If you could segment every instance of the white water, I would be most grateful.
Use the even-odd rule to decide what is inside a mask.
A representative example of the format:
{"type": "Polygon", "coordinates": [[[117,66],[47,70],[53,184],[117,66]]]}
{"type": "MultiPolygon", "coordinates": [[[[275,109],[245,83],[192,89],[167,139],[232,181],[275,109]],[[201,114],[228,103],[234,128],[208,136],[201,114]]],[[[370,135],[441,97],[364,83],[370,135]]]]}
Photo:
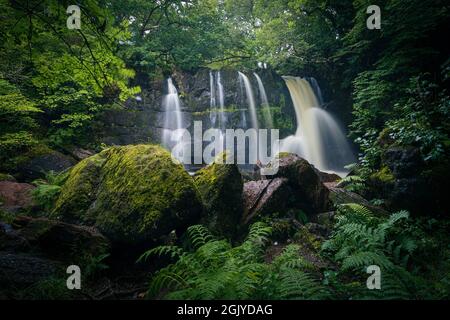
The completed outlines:
{"type": "Polygon", "coordinates": [[[167,80],[167,87],[168,93],[163,97],[162,106],[164,113],[164,126],[163,130],[162,143],[166,148],[170,148],[177,143],[177,140],[182,138],[172,136],[172,132],[178,132],[175,130],[183,128],[183,115],[181,111],[181,104],[176,87],[173,83],[172,78],[169,77],[167,80]]]}
{"type": "Polygon", "coordinates": [[[342,175],[346,173],[345,165],[355,162],[355,158],[350,146],[343,132],[337,123],[331,115],[320,107],[320,103],[311,85],[307,80],[297,77],[283,77],[289,90],[295,108],[297,123],[297,129],[296,133],[280,141],[280,151],[291,152],[295,153],[305,158],[321,171],[332,171],[342,175]]]}
{"type": "Polygon", "coordinates": [[[249,107],[250,115],[252,126],[252,128],[257,129],[259,129],[255,100],[251,84],[248,78],[244,73],[238,72],[240,80],[241,79],[242,79],[244,86],[246,94],[247,102],[249,107]]]}
{"type": "Polygon", "coordinates": [[[219,129],[224,130],[226,126],[227,118],[225,111],[225,100],[224,87],[222,82],[221,73],[220,71],[217,71],[215,75],[211,70],[209,74],[210,78],[210,113],[211,127],[216,129],[217,125],[217,116],[219,113],[219,129]],[[217,112],[217,107],[220,107],[220,112],[217,112]]]}
{"type": "Polygon", "coordinates": [[[216,94],[214,76],[212,71],[209,72],[210,82],[210,115],[211,127],[215,128],[216,124],[217,117],[216,106],[216,94]]]}
{"type": "Polygon", "coordinates": [[[261,100],[261,104],[263,112],[266,128],[273,128],[273,121],[270,109],[266,92],[263,83],[261,79],[257,73],[254,73],[254,75],[257,80],[260,98],[261,100]]]}
{"type": "Polygon", "coordinates": [[[221,72],[219,70],[217,73],[217,89],[219,98],[220,116],[220,129],[225,130],[227,118],[224,109],[225,105],[224,88],[222,82],[221,76],[221,72]]]}

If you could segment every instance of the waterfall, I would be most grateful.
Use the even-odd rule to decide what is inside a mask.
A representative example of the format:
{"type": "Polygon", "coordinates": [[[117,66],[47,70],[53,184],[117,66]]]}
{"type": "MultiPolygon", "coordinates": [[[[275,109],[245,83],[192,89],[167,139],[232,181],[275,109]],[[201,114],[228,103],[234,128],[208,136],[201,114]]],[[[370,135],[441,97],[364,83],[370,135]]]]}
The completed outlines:
{"type": "Polygon", "coordinates": [[[226,127],[226,125],[227,117],[225,113],[224,106],[225,108],[224,88],[222,82],[221,76],[221,72],[219,70],[217,73],[217,90],[219,99],[220,115],[220,127],[223,131],[226,127]]]}
{"type": "Polygon", "coordinates": [[[257,116],[256,106],[253,92],[251,84],[248,78],[244,73],[238,72],[240,80],[241,79],[242,79],[244,86],[246,94],[247,102],[249,106],[250,115],[253,128],[257,129],[259,128],[257,116]]]}
{"type": "Polygon", "coordinates": [[[327,112],[320,108],[320,103],[311,85],[307,80],[297,77],[283,77],[289,90],[294,105],[297,122],[297,130],[295,136],[290,136],[282,140],[280,144],[280,151],[293,152],[305,158],[320,170],[325,171],[333,171],[340,174],[346,174],[344,166],[351,163],[355,162],[354,155],[348,142],[343,132],[333,117],[327,112]]]}
{"type": "Polygon", "coordinates": [[[168,93],[163,97],[162,106],[164,113],[164,124],[162,140],[162,144],[167,148],[171,148],[177,141],[179,137],[173,137],[172,134],[175,130],[183,128],[183,115],[181,111],[181,103],[178,94],[177,90],[173,82],[172,78],[169,77],[167,80],[167,87],[168,93]]]}
{"type": "Polygon", "coordinates": [[[221,76],[221,72],[217,71],[215,75],[212,71],[209,72],[210,80],[210,115],[211,127],[216,129],[217,123],[217,114],[218,116],[217,107],[221,108],[220,109],[219,116],[219,129],[224,130],[226,126],[227,118],[225,111],[225,98],[224,89],[221,76]]]}
{"type": "Polygon", "coordinates": [[[215,85],[214,76],[212,71],[209,72],[210,82],[210,115],[211,127],[213,127],[213,129],[216,125],[217,114],[216,109],[216,94],[215,85]]]}
{"type": "Polygon", "coordinates": [[[309,77],[308,80],[313,89],[319,103],[319,106],[322,106],[323,104],[323,99],[321,90],[319,85],[318,84],[317,80],[313,77],[309,77]]]}
{"type": "Polygon", "coordinates": [[[261,79],[257,73],[254,73],[254,75],[257,80],[261,102],[265,123],[267,128],[273,128],[273,121],[268,101],[266,92],[263,83],[261,79]]]}

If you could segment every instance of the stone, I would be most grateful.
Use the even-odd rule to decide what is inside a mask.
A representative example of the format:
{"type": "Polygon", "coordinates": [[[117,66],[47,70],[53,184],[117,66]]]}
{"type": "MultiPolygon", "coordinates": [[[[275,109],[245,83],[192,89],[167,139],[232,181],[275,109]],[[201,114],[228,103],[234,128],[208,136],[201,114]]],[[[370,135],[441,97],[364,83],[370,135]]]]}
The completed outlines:
{"type": "Polygon", "coordinates": [[[291,196],[292,196],[292,191],[289,185],[287,178],[276,178],[264,180],[245,182],[243,190],[244,214],[243,222],[246,224],[250,223],[255,217],[282,211],[286,210],[291,196]]]}
{"type": "Polygon", "coordinates": [[[9,212],[16,212],[22,210],[27,209],[33,206],[33,201],[31,191],[36,188],[32,185],[27,183],[20,183],[8,181],[0,181],[0,209],[9,212]]]}
{"type": "Polygon", "coordinates": [[[321,181],[320,178],[315,169],[308,161],[294,154],[286,153],[282,153],[278,155],[279,169],[275,177],[283,177],[288,179],[289,183],[295,194],[298,203],[295,207],[302,209],[310,214],[314,214],[326,211],[329,207],[330,204],[328,198],[329,191],[328,190],[321,181]]]}
{"type": "Polygon", "coordinates": [[[203,220],[206,225],[210,227],[212,231],[230,238],[234,235],[237,227],[242,218],[243,208],[242,202],[243,182],[240,172],[235,164],[229,164],[212,162],[213,163],[196,172],[194,179],[196,185],[201,196],[205,212],[203,220]]]}
{"type": "Polygon", "coordinates": [[[199,220],[202,210],[202,204],[193,180],[180,163],[174,162],[169,152],[161,147],[154,145],[132,145],[106,149],[100,153],[83,160],[71,169],[50,217],[59,218],[66,222],[94,226],[103,234],[114,243],[132,245],[157,242],[163,236],[168,235],[173,229],[182,231],[199,220]]]}

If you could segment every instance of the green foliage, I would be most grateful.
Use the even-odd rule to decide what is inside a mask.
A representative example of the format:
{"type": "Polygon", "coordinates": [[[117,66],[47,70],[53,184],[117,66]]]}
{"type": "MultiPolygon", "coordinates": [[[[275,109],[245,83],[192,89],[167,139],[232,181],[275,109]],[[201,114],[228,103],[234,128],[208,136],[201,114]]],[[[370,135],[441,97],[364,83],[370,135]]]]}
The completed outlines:
{"type": "Polygon", "coordinates": [[[61,191],[62,186],[68,178],[68,172],[65,172],[57,174],[51,171],[46,174],[45,179],[39,179],[32,182],[36,187],[32,192],[32,196],[35,201],[41,208],[50,212],[53,208],[58,197],[61,191]]]}
{"type": "MultiPolygon", "coordinates": [[[[434,288],[435,284],[430,279],[428,284],[422,268],[417,263],[417,257],[432,248],[425,235],[422,227],[414,223],[409,217],[408,212],[402,211],[392,214],[388,217],[375,217],[366,207],[356,204],[340,205],[334,229],[330,239],[325,242],[322,247],[323,253],[328,256],[340,266],[339,272],[333,275],[328,273],[326,282],[335,287],[336,291],[356,299],[404,299],[429,298],[438,296],[434,288]],[[370,291],[366,289],[364,281],[367,277],[364,270],[371,265],[376,265],[381,268],[382,276],[382,286],[381,290],[370,291]],[[342,280],[349,276],[357,279],[361,279],[363,283],[354,286],[351,282],[346,282],[342,280]]],[[[443,282],[439,279],[438,284],[443,282]]]]}
{"type": "Polygon", "coordinates": [[[82,258],[82,262],[80,264],[82,265],[83,275],[86,279],[95,279],[95,278],[100,272],[109,268],[109,266],[103,261],[108,258],[110,254],[108,253],[104,253],[106,254],[101,254],[97,256],[88,255],[82,258]]]}
{"type": "Polygon", "coordinates": [[[295,246],[289,246],[270,264],[264,262],[264,253],[272,230],[262,223],[256,223],[251,226],[246,239],[241,245],[234,247],[224,240],[216,240],[204,226],[193,226],[189,228],[187,235],[190,243],[194,244],[194,252],[187,252],[178,247],[170,246],[165,246],[152,249],[141,255],[140,262],[152,255],[167,256],[176,261],[155,273],[151,280],[148,296],[153,297],[157,296],[168,299],[318,299],[326,297],[327,292],[312,276],[301,270],[309,266],[299,255],[299,248],[295,246]]]}
{"type": "Polygon", "coordinates": [[[67,289],[66,278],[62,277],[61,278],[54,277],[42,280],[41,280],[25,289],[18,291],[17,296],[18,299],[27,300],[66,300],[74,298],[73,292],[67,289]]]}
{"type": "Polygon", "coordinates": [[[337,187],[342,187],[349,191],[356,192],[363,191],[366,187],[365,183],[365,179],[357,175],[349,175],[339,180],[337,187]]]}

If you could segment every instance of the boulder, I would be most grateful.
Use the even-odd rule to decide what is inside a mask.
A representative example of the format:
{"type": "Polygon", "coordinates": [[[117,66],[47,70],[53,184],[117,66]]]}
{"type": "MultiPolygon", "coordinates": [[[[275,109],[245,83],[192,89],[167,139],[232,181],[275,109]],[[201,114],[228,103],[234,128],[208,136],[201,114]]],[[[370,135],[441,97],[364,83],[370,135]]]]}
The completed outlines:
{"type": "Polygon", "coordinates": [[[326,182],[335,182],[341,179],[342,178],[338,175],[334,173],[330,173],[321,171],[315,168],[315,170],[319,177],[321,182],[325,183],[326,182]]]}
{"type": "Polygon", "coordinates": [[[380,207],[372,205],[372,204],[360,195],[353,192],[347,190],[343,188],[337,187],[337,183],[332,182],[330,183],[326,183],[324,184],[329,191],[329,198],[331,202],[335,208],[339,205],[349,203],[356,203],[365,206],[371,210],[375,213],[382,215],[388,215],[387,211],[380,207]]]}
{"type": "Polygon", "coordinates": [[[235,234],[237,226],[242,218],[243,208],[242,202],[243,182],[242,177],[236,164],[217,163],[217,161],[196,172],[194,177],[195,183],[201,196],[205,212],[205,217],[203,222],[215,232],[224,236],[231,237],[235,234]]]}
{"type": "Polygon", "coordinates": [[[26,183],[20,183],[8,181],[0,181],[0,209],[9,212],[15,212],[32,207],[33,203],[31,192],[35,187],[33,185],[26,183]]]}
{"type": "Polygon", "coordinates": [[[413,177],[420,171],[422,170],[424,165],[421,154],[419,149],[415,147],[408,147],[392,146],[386,150],[383,155],[383,163],[389,168],[393,175],[397,178],[413,177]]]}
{"type": "Polygon", "coordinates": [[[22,253],[0,252],[0,288],[5,288],[13,286],[17,288],[29,286],[43,280],[53,277],[58,274],[58,271],[62,270],[62,266],[56,261],[41,257],[26,253],[22,253]]]}
{"type": "Polygon", "coordinates": [[[35,147],[35,148],[15,161],[16,165],[13,170],[16,177],[21,180],[32,181],[36,179],[45,177],[45,173],[51,171],[58,173],[63,171],[73,166],[77,162],[72,157],[68,156],[44,146],[35,147]]]}
{"type": "Polygon", "coordinates": [[[77,160],[79,161],[87,158],[94,155],[95,153],[95,152],[91,150],[87,150],[82,148],[76,147],[77,148],[73,148],[70,152],[73,157],[77,160]]]}
{"type": "Polygon", "coordinates": [[[292,192],[287,178],[275,178],[269,180],[249,181],[244,184],[243,192],[244,214],[243,222],[246,224],[250,222],[254,217],[277,212],[281,212],[287,209],[292,192]]]}
{"type": "Polygon", "coordinates": [[[312,214],[327,211],[329,204],[328,196],[329,192],[322,182],[314,167],[306,160],[294,154],[286,153],[278,154],[279,169],[275,177],[283,177],[288,179],[289,183],[295,194],[297,201],[296,207],[305,210],[307,213],[312,214]]]}
{"type": "Polygon", "coordinates": [[[13,223],[14,231],[31,246],[36,246],[48,256],[62,260],[70,259],[71,261],[80,260],[89,257],[96,257],[109,251],[109,243],[107,239],[94,228],[69,224],[59,221],[42,218],[35,218],[22,216],[15,219],[13,223]]]}
{"type": "Polygon", "coordinates": [[[77,223],[97,227],[102,234],[115,243],[127,244],[150,243],[169,233],[175,229],[180,231],[199,220],[202,210],[201,201],[192,179],[180,163],[173,161],[169,152],[159,146],[153,145],[135,145],[110,148],[83,160],[70,170],[68,178],[62,187],[61,192],[51,216],[59,218],[67,222],[77,223]]]}

